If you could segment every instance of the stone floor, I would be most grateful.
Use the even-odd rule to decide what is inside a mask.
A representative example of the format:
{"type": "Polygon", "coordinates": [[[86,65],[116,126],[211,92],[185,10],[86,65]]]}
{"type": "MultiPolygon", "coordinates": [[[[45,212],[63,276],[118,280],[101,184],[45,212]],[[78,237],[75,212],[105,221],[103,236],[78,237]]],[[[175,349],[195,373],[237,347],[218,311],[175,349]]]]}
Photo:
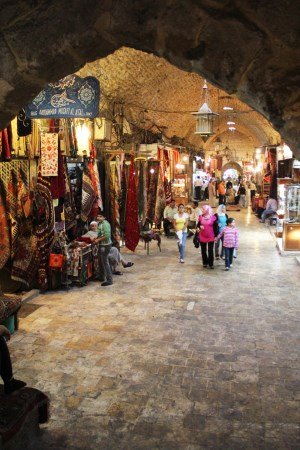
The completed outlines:
{"type": "Polygon", "coordinates": [[[113,287],[104,288],[94,282],[83,288],[73,288],[68,292],[50,292],[27,303],[30,315],[21,320],[20,329],[10,343],[16,376],[26,380],[28,384],[44,391],[51,396],[51,421],[44,427],[39,441],[32,444],[31,450],[56,449],[129,449],[193,450],[204,449],[299,449],[299,344],[299,324],[297,314],[300,297],[300,269],[295,259],[278,256],[274,241],[267,227],[259,223],[249,210],[230,214],[237,219],[241,243],[238,256],[230,272],[225,272],[223,260],[216,262],[214,271],[202,268],[199,251],[188,241],[186,264],[178,264],[175,240],[163,238],[161,254],[153,243],[148,257],[141,245],[131,259],[136,264],[120,277],[116,277],[113,287]]]}

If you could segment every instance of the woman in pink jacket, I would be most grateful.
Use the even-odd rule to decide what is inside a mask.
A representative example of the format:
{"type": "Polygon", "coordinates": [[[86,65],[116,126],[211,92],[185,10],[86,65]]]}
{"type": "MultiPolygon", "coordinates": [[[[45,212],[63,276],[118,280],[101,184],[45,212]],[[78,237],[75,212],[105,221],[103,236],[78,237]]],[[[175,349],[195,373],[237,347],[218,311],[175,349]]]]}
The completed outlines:
{"type": "Polygon", "coordinates": [[[214,244],[215,240],[214,225],[215,220],[216,222],[216,217],[213,213],[212,208],[208,205],[202,205],[202,216],[199,217],[198,225],[199,233],[199,238],[201,249],[202,259],[203,263],[203,267],[210,267],[210,269],[214,269],[214,244]],[[208,250],[208,256],[207,253],[207,248],[208,250]]]}

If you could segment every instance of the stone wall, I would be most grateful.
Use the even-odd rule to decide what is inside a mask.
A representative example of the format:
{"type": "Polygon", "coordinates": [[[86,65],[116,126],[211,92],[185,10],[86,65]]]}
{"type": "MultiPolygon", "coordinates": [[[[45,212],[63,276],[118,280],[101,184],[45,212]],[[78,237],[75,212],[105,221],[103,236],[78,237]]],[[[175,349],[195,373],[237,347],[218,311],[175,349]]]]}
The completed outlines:
{"type": "Polygon", "coordinates": [[[236,93],[239,98],[268,118],[276,129],[300,158],[299,132],[299,42],[298,3],[292,0],[237,0],[233,2],[210,0],[197,1],[193,0],[104,0],[100,2],[89,0],[54,0],[50,2],[43,0],[19,0],[14,2],[4,1],[1,7],[1,27],[0,48],[1,56],[0,77],[0,123],[2,127],[23,106],[39,92],[47,82],[57,80],[68,74],[76,71],[87,62],[106,56],[123,46],[135,48],[161,56],[182,69],[204,75],[213,83],[230,93],[236,93]]]}

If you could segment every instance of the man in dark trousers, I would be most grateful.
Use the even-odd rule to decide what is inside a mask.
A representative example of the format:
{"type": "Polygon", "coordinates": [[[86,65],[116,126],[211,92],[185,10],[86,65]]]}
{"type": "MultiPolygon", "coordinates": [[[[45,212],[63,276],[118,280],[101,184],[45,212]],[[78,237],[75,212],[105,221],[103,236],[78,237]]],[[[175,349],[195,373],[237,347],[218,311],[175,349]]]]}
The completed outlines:
{"type": "Polygon", "coordinates": [[[26,385],[26,383],[22,381],[13,378],[13,374],[11,360],[9,350],[5,341],[10,339],[10,333],[8,329],[4,326],[0,324],[0,374],[2,379],[4,383],[4,390],[5,394],[10,394],[15,391],[20,389],[26,385]]]}

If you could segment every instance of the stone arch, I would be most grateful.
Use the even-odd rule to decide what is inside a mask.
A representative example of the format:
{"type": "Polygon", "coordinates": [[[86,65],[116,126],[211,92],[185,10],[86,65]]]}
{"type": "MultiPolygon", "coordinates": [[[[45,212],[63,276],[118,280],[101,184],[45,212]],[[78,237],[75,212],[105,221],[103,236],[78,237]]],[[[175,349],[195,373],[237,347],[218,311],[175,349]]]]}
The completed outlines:
{"type": "Polygon", "coordinates": [[[222,176],[226,170],[231,168],[237,170],[237,171],[241,176],[243,173],[243,169],[240,164],[234,161],[229,161],[229,162],[225,164],[222,168],[222,176]]]}
{"type": "Polygon", "coordinates": [[[137,49],[163,57],[181,69],[203,75],[214,84],[229,93],[236,93],[238,98],[265,116],[300,157],[300,111],[298,99],[298,80],[295,75],[299,70],[298,3],[289,1],[280,5],[277,0],[263,1],[259,8],[244,0],[236,2],[234,9],[230,2],[203,2],[172,0],[166,2],[143,0],[121,0],[97,2],[93,0],[80,1],[56,0],[49,2],[27,2],[17,0],[12,3],[6,1],[1,10],[1,36],[0,41],[2,60],[0,71],[0,125],[4,125],[48,83],[75,72],[87,62],[104,57],[125,46],[137,49]]]}

